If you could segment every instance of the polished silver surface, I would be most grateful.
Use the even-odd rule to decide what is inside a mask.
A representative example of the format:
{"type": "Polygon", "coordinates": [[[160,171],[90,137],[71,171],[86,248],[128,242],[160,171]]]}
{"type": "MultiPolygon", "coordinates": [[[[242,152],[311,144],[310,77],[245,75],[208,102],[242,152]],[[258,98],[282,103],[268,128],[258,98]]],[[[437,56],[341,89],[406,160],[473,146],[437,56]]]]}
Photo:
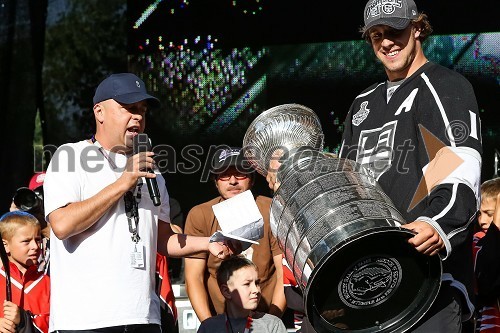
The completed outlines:
{"type": "Polygon", "coordinates": [[[418,253],[407,241],[413,234],[400,226],[406,223],[401,215],[368,170],[351,160],[330,157],[317,151],[299,149],[279,167],[277,177],[280,181],[280,186],[274,195],[271,207],[271,227],[304,296],[306,312],[317,332],[340,332],[346,328],[354,332],[405,332],[428,311],[439,291],[441,274],[441,262],[438,256],[430,257],[418,253]]]}
{"type": "Polygon", "coordinates": [[[321,152],[323,134],[317,118],[312,110],[296,104],[287,104],[270,109],[256,118],[245,134],[244,146],[251,146],[245,153],[250,162],[262,175],[266,175],[271,159],[284,152],[276,177],[280,185],[273,197],[271,208],[271,228],[303,293],[306,313],[317,332],[341,332],[347,329],[353,332],[404,332],[426,313],[435,299],[440,286],[441,262],[438,256],[430,257],[418,253],[407,241],[414,234],[400,226],[406,223],[390,199],[384,192],[369,170],[354,161],[335,157],[321,152]]]}
{"type": "Polygon", "coordinates": [[[284,104],[272,108],[265,111],[255,118],[247,130],[243,140],[243,146],[246,158],[259,173],[266,176],[270,161],[274,158],[285,157],[297,148],[308,146],[320,151],[323,147],[323,134],[320,122],[316,114],[310,109],[302,105],[296,104],[284,104]]]}
{"type": "Polygon", "coordinates": [[[309,260],[313,248],[320,242],[325,242],[325,238],[331,234],[329,240],[330,244],[325,244],[327,248],[331,250],[344,241],[346,237],[353,237],[353,233],[360,232],[370,228],[385,227],[398,227],[405,222],[400,214],[375,180],[363,167],[351,160],[327,157],[321,153],[307,158],[302,158],[299,163],[288,164],[289,160],[280,167],[277,174],[286,173],[279,188],[273,198],[271,211],[273,215],[272,226],[280,246],[284,251],[286,259],[293,269],[297,282],[305,288],[308,282],[308,276],[302,274],[305,265],[309,261],[309,270],[314,269],[316,261],[309,260]],[[308,164],[311,168],[304,168],[308,164]],[[349,232],[346,236],[346,228],[349,232]]]}

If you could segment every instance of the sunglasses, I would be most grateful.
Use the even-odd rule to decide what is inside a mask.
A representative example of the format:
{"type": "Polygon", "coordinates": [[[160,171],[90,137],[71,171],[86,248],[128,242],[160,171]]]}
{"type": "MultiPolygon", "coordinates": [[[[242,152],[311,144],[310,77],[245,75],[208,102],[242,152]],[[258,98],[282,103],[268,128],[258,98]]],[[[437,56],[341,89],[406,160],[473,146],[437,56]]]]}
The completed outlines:
{"type": "Polygon", "coordinates": [[[234,176],[235,179],[238,180],[243,180],[247,178],[248,178],[248,176],[247,174],[235,173],[232,173],[228,174],[222,174],[217,176],[217,180],[226,181],[230,180],[230,178],[234,176]]]}

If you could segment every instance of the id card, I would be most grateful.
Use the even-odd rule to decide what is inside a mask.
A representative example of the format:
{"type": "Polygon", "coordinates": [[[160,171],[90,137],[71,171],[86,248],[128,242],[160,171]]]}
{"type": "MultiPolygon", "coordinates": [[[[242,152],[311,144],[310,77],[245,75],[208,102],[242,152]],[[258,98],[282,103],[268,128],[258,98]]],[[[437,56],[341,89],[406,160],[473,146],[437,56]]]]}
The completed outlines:
{"type": "Polygon", "coordinates": [[[131,266],[134,268],[144,268],[145,266],[144,253],[144,246],[142,242],[143,241],[140,241],[136,243],[132,243],[132,250],[130,256],[131,262],[131,266]]]}

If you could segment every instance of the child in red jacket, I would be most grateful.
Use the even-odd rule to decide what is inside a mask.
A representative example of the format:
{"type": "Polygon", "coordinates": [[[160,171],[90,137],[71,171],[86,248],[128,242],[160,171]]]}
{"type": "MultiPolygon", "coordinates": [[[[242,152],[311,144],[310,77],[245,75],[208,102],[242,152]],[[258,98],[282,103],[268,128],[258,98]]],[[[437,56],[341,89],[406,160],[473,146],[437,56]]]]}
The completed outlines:
{"type": "MultiPolygon", "coordinates": [[[[31,214],[20,211],[15,211],[4,214],[0,219],[0,231],[5,249],[9,259],[10,277],[11,275],[12,302],[5,301],[0,307],[0,327],[7,327],[20,324],[23,317],[22,311],[29,311],[34,326],[39,332],[48,333],[50,301],[50,278],[42,272],[38,272],[37,266],[40,253],[41,229],[39,221],[31,214]]],[[[6,300],[6,279],[5,266],[0,271],[0,300],[6,300]]]]}

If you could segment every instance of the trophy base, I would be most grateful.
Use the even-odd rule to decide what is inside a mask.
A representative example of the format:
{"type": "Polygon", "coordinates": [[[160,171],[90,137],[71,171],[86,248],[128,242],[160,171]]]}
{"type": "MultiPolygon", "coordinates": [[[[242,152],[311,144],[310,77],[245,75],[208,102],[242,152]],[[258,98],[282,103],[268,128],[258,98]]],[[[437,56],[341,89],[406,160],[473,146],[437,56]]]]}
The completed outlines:
{"type": "Polygon", "coordinates": [[[320,261],[311,274],[308,285],[304,293],[308,318],[318,333],[327,332],[404,332],[416,323],[429,309],[436,297],[440,287],[442,270],[441,261],[438,256],[427,256],[419,253],[406,241],[414,235],[409,230],[393,227],[380,230],[370,230],[355,237],[333,250],[320,261]]]}

